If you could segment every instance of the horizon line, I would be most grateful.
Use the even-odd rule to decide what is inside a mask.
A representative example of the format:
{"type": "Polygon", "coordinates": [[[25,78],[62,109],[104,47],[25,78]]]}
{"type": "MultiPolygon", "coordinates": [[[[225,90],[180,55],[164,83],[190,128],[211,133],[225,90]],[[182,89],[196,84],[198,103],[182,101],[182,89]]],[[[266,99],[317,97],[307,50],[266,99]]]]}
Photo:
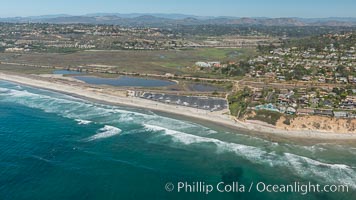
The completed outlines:
{"type": "Polygon", "coordinates": [[[339,18],[356,18],[356,17],[346,16],[337,16],[317,17],[305,17],[285,16],[274,17],[262,16],[242,16],[222,15],[217,16],[211,15],[197,15],[193,14],[173,13],[156,12],[148,13],[132,12],[128,13],[114,12],[92,12],[94,13],[76,14],[58,13],[54,14],[50,14],[30,15],[25,15],[19,16],[21,15],[11,16],[0,16],[0,18],[22,18],[41,17],[50,16],[61,15],[71,17],[77,17],[90,15],[101,14],[106,15],[104,14],[109,14],[134,15],[132,14],[141,15],[183,15],[197,17],[201,17],[220,18],[228,17],[237,18],[268,18],[272,19],[285,18],[291,18],[312,19],[318,19],[339,18]]]}

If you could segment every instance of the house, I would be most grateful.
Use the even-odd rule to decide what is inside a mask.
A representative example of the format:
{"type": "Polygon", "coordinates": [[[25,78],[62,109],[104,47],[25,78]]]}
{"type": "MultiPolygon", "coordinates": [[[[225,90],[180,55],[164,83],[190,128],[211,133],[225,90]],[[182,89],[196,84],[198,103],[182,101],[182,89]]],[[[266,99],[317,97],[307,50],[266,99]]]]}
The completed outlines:
{"type": "Polygon", "coordinates": [[[284,105],[288,105],[290,102],[290,100],[289,99],[284,96],[286,95],[280,94],[278,97],[278,104],[284,105]]]}
{"type": "Polygon", "coordinates": [[[305,96],[303,96],[299,98],[298,97],[297,102],[301,105],[307,105],[308,103],[309,102],[307,97],[305,96]]]}
{"type": "Polygon", "coordinates": [[[215,67],[221,67],[221,63],[219,62],[213,61],[215,62],[208,62],[209,65],[215,67]]]}
{"type": "Polygon", "coordinates": [[[313,115],[315,111],[313,110],[315,109],[305,108],[301,108],[297,110],[297,114],[300,115],[313,115]]]}
{"type": "Polygon", "coordinates": [[[282,106],[278,107],[280,113],[285,113],[287,109],[285,106],[282,106]]]}
{"type": "Polygon", "coordinates": [[[296,109],[292,107],[288,107],[286,111],[286,113],[291,115],[296,113],[296,109]]]}
{"type": "Polygon", "coordinates": [[[334,111],[334,116],[337,118],[344,118],[348,117],[348,113],[343,111],[334,111]]]}
{"type": "Polygon", "coordinates": [[[329,116],[332,117],[333,115],[333,111],[331,110],[322,110],[316,109],[314,112],[315,115],[325,116],[329,116]]]}
{"type": "Polygon", "coordinates": [[[258,91],[259,92],[255,92],[253,95],[253,99],[254,101],[258,101],[261,100],[262,96],[263,98],[262,92],[258,91]]]}
{"type": "Polygon", "coordinates": [[[323,83],[327,82],[326,81],[325,77],[321,77],[317,80],[320,82],[323,83]]]}
{"type": "Polygon", "coordinates": [[[340,103],[340,107],[344,109],[348,109],[350,110],[354,109],[354,108],[356,104],[356,100],[355,100],[356,98],[355,98],[351,96],[347,96],[347,98],[340,103]]]}
{"type": "Polygon", "coordinates": [[[305,81],[310,81],[311,80],[311,76],[306,76],[306,75],[302,77],[302,80],[305,81]]]}
{"type": "Polygon", "coordinates": [[[339,77],[338,80],[339,82],[344,83],[348,83],[348,81],[346,77],[339,77]]]}
{"type": "Polygon", "coordinates": [[[319,105],[319,100],[321,99],[318,98],[311,98],[310,100],[311,104],[317,105],[318,103],[319,105]]]}
{"type": "Polygon", "coordinates": [[[219,62],[196,62],[195,65],[199,67],[206,67],[204,68],[213,67],[221,67],[221,63],[219,62]]]}
{"type": "Polygon", "coordinates": [[[323,103],[324,106],[327,107],[333,107],[333,102],[329,100],[324,100],[323,103]]]}
{"type": "Polygon", "coordinates": [[[195,65],[199,67],[207,67],[205,68],[210,67],[212,66],[208,63],[204,62],[196,62],[195,65]]]}
{"type": "Polygon", "coordinates": [[[5,52],[21,52],[26,50],[24,48],[20,48],[14,47],[16,48],[7,48],[6,47],[5,52]]]}
{"type": "Polygon", "coordinates": [[[273,105],[274,104],[268,103],[270,104],[267,104],[255,106],[255,110],[266,110],[271,111],[280,112],[278,108],[273,105]]]}
{"type": "Polygon", "coordinates": [[[284,76],[277,76],[277,80],[285,81],[286,77],[284,76]]]}

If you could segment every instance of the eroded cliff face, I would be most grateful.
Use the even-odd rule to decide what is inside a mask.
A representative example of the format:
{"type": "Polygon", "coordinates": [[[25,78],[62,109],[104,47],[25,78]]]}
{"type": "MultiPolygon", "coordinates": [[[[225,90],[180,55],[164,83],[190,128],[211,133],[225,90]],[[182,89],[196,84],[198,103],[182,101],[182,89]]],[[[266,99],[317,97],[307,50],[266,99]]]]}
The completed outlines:
{"type": "Polygon", "coordinates": [[[277,122],[275,126],[279,129],[288,130],[306,130],[321,131],[337,133],[356,133],[356,119],[340,119],[327,117],[317,116],[299,116],[295,118],[290,120],[289,124],[285,124],[286,118],[282,116],[277,122]]]}

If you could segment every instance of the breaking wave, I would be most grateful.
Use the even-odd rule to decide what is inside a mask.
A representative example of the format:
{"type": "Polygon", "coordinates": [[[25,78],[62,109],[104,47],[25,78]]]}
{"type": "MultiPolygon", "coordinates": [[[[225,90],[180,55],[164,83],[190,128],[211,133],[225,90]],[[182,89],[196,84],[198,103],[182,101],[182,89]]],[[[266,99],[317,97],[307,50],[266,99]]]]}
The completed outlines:
{"type": "Polygon", "coordinates": [[[74,120],[77,122],[78,122],[79,125],[86,125],[92,123],[92,121],[79,119],[74,120]]]}
{"type": "Polygon", "coordinates": [[[7,93],[11,90],[5,88],[0,88],[0,93],[7,93]]]}
{"type": "Polygon", "coordinates": [[[212,134],[217,133],[216,131],[194,123],[182,121],[161,116],[152,113],[144,113],[121,109],[121,107],[98,104],[62,94],[54,93],[53,94],[48,91],[42,90],[37,90],[40,92],[34,92],[24,87],[23,90],[18,90],[13,87],[10,89],[0,87],[0,94],[3,98],[0,99],[0,101],[5,101],[13,103],[17,103],[32,108],[40,109],[49,113],[54,113],[64,117],[72,119],[78,122],[78,124],[84,125],[90,122],[100,124],[136,124],[156,122],[174,127],[179,127],[180,130],[192,130],[199,134],[212,134]]]}
{"type": "Polygon", "coordinates": [[[253,163],[258,164],[267,165],[271,167],[287,167],[296,175],[304,177],[314,177],[329,183],[345,183],[356,188],[356,171],[350,166],[342,164],[334,164],[326,163],[302,156],[290,153],[277,154],[274,152],[269,152],[261,148],[257,147],[234,143],[225,142],[217,139],[198,136],[154,125],[144,124],[144,128],[149,131],[159,132],[171,136],[173,141],[182,143],[186,145],[197,143],[211,143],[215,145],[217,153],[231,152],[253,163]]]}
{"type": "MultiPolygon", "coordinates": [[[[306,147],[295,145],[281,147],[278,143],[274,143],[249,136],[238,136],[243,142],[237,141],[229,142],[209,137],[217,132],[200,125],[192,123],[160,116],[153,113],[142,113],[121,109],[115,106],[108,106],[97,104],[65,95],[54,93],[44,92],[39,90],[35,92],[24,86],[20,91],[14,86],[9,88],[0,88],[0,102],[8,102],[15,103],[29,107],[38,109],[72,119],[83,125],[91,123],[99,124],[105,127],[98,130],[96,134],[86,139],[86,141],[92,141],[112,137],[121,133],[121,129],[114,126],[118,126],[124,128],[126,124],[144,125],[145,130],[158,133],[169,136],[174,142],[186,145],[201,144],[198,148],[215,148],[216,153],[232,153],[255,164],[273,167],[286,167],[294,174],[301,177],[312,177],[327,182],[336,183],[334,182],[347,183],[355,188],[356,185],[356,175],[355,170],[351,165],[329,163],[315,158],[318,153],[327,151],[328,147],[323,145],[319,146],[306,147]],[[301,149],[305,153],[301,155],[308,155],[308,158],[294,153],[295,152],[301,153],[301,149]],[[164,127],[174,127],[174,130],[164,127]],[[280,151],[276,151],[279,147],[280,151]]],[[[346,151],[356,152],[350,148],[346,151]]]]}
{"type": "Polygon", "coordinates": [[[102,127],[104,128],[99,129],[98,133],[97,134],[92,136],[85,140],[87,141],[91,141],[101,139],[112,137],[119,134],[122,130],[116,127],[106,125],[106,126],[102,127]]]}

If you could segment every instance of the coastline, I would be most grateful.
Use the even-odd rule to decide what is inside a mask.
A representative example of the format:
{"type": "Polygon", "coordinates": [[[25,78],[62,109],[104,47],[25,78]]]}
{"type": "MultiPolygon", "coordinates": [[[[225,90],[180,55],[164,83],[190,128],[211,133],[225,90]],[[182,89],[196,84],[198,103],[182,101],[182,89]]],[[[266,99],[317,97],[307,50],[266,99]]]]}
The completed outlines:
{"type": "Polygon", "coordinates": [[[193,118],[200,120],[205,121],[235,129],[257,132],[278,137],[302,139],[340,140],[356,140],[356,134],[352,133],[336,133],[308,130],[297,130],[289,131],[275,128],[271,126],[252,122],[244,122],[237,120],[232,116],[225,114],[226,110],[217,112],[213,112],[187,107],[162,103],[134,97],[126,97],[126,90],[114,90],[111,88],[97,88],[90,85],[68,80],[64,81],[33,75],[26,75],[0,72],[0,80],[7,81],[38,88],[54,91],[71,95],[77,97],[109,104],[120,105],[156,111],[184,117],[193,118]]]}

